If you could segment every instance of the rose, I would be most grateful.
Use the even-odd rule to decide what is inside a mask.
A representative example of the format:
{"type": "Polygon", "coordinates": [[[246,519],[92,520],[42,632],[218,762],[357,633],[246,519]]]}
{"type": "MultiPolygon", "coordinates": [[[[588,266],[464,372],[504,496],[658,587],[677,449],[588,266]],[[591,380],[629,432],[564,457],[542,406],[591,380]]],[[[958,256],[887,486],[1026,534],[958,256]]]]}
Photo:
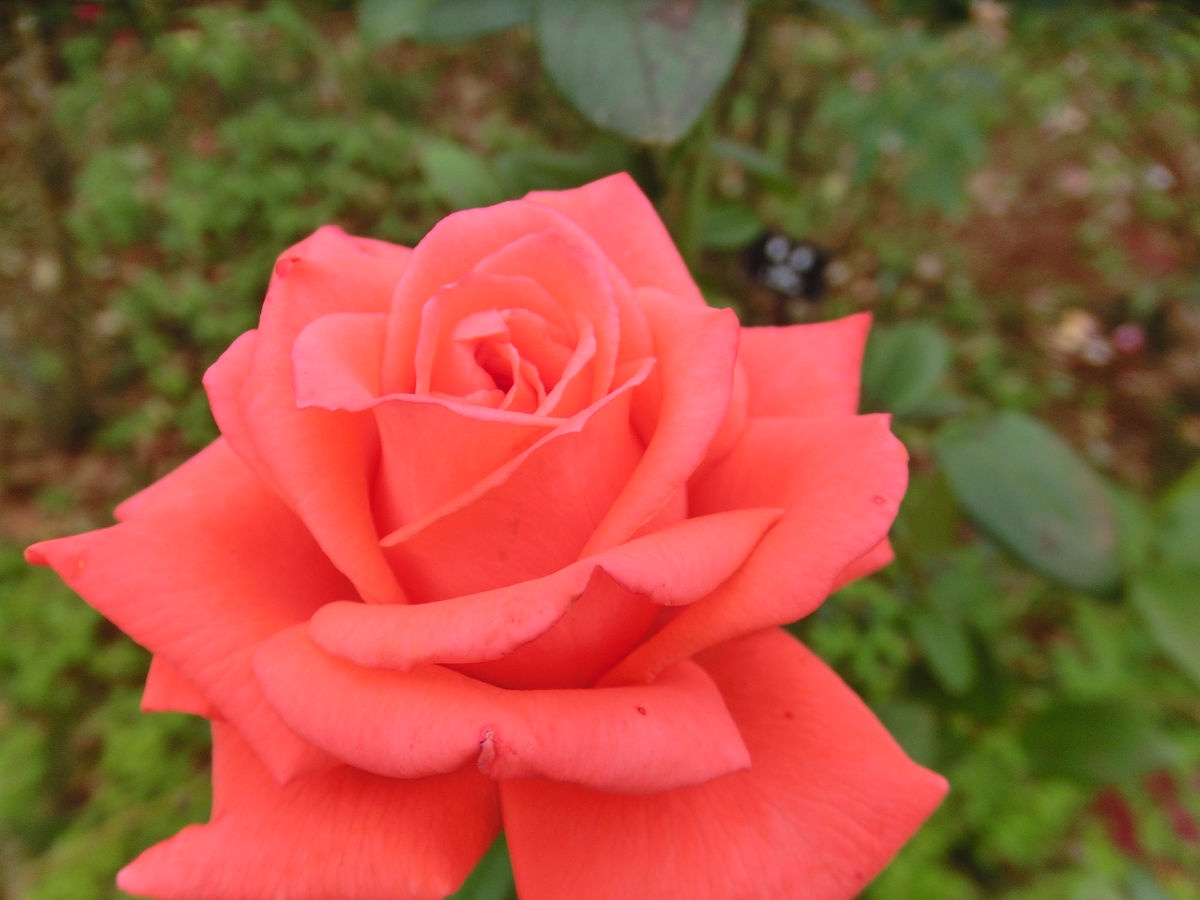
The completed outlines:
{"type": "Polygon", "coordinates": [[[942,797],[944,781],[910,762],[853,693],[780,626],[810,613],[832,588],[889,560],[885,535],[906,484],[906,456],[883,417],[854,415],[865,316],[813,326],[740,330],[732,312],[707,308],[651,207],[627,176],[447,217],[413,250],[323,229],[279,257],[257,329],[237,339],[205,379],[222,437],[179,469],[117,508],[117,526],[31,547],[29,560],[53,566],[81,595],[153,654],[143,706],[208,716],[215,736],[212,819],[148,850],[118,876],[124,890],[161,897],[431,897],[453,892],[504,824],[521,897],[852,896],[885,864],[942,797]]]}

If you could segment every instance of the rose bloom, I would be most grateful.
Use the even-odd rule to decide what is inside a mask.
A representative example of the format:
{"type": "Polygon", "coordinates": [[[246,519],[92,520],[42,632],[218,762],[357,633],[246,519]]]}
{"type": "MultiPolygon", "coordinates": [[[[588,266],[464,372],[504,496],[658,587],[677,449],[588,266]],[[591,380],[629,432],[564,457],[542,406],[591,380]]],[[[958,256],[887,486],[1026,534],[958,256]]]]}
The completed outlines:
{"type": "Polygon", "coordinates": [[[453,893],[503,828],[521,898],[848,898],[863,888],[939,803],[946,782],[910,761],[854,693],[781,626],[811,613],[832,589],[889,561],[886,534],[907,483],[906,454],[883,417],[855,415],[866,316],[809,326],[741,329],[733,312],[707,307],[650,204],[626,175],[446,217],[413,250],[324,228],[279,257],[257,329],[239,337],[204,379],[222,437],[177,470],[118,507],[116,526],[31,547],[29,560],[51,566],[91,604],[152,653],[143,708],[190,712],[212,720],[214,797],[211,819],[147,850],[117,877],[126,892],[163,898],[427,898],[453,893]]]}

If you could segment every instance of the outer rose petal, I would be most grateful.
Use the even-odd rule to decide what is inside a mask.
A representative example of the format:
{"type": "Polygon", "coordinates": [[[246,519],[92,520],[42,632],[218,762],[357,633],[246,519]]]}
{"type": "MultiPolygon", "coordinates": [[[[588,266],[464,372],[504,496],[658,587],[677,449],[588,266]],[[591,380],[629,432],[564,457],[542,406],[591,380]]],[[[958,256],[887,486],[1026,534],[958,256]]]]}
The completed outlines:
{"type": "Polygon", "coordinates": [[[592,236],[633,287],[656,287],[692,303],[704,304],[703,298],[665,227],[647,198],[628,174],[618,173],[574,190],[529,193],[528,200],[554,208],[578,224],[592,236]]]}
{"type": "Polygon", "coordinates": [[[75,591],[135,640],[152,651],[204,694],[222,717],[235,724],[280,780],[330,762],[325,755],[293,735],[272,711],[252,675],[252,657],[260,641],[295,623],[306,622],[322,603],[353,595],[352,588],[324,557],[294,515],[254,477],[222,439],[140,494],[121,525],[36,545],[27,551],[29,561],[52,566],[75,591]]]}
{"type": "Polygon", "coordinates": [[[889,565],[894,559],[894,552],[889,541],[885,539],[846,567],[838,576],[831,590],[836,591],[854,581],[867,576],[889,565]]]}
{"type": "MultiPolygon", "coordinates": [[[[244,417],[240,398],[243,385],[251,372],[258,343],[258,330],[246,331],[235,340],[206,372],[203,381],[211,409],[224,439],[245,464],[270,488],[279,493],[274,477],[254,446],[249,426],[244,417]]],[[[154,496],[154,484],[117,506],[113,515],[122,522],[145,495],[154,496]]]]}
{"type": "Polygon", "coordinates": [[[731,508],[777,506],[787,510],[784,517],[763,540],[740,571],[711,595],[686,608],[602,679],[609,684],[644,681],[669,663],[693,656],[697,651],[762,628],[794,621],[812,612],[829,593],[840,573],[882,541],[896,513],[907,482],[907,453],[888,429],[888,417],[876,415],[825,419],[751,418],[740,442],[724,458],[709,468],[691,485],[691,509],[693,516],[731,508]]]}
{"type": "Polygon", "coordinates": [[[342,766],[306,776],[279,787],[232,728],[214,722],[214,814],[209,825],[190,826],[172,838],[149,849],[119,873],[117,885],[127,892],[171,900],[242,900],[246,898],[376,899],[381,898],[440,898],[456,890],[500,829],[494,786],[471,769],[420,780],[389,780],[342,766]]]}
{"type": "Polygon", "coordinates": [[[400,589],[377,546],[368,486],[378,447],[370,414],[333,413],[319,409],[297,409],[292,354],[296,338],[314,319],[332,313],[387,311],[392,291],[411,254],[406,248],[350,236],[327,226],[280,256],[266,299],[248,367],[244,352],[231,352],[217,361],[205,377],[215,418],[239,455],[256,469],[302,519],[327,555],[367,598],[379,601],[401,600],[400,589]]]}
{"type": "Polygon", "coordinates": [[[504,690],[438,666],[428,666],[409,673],[363,668],[324,653],[311,639],[305,626],[297,626],[264,643],[256,659],[256,672],[275,708],[295,730],[354,767],[390,777],[409,778],[456,770],[474,761],[487,776],[497,779],[535,777],[586,784],[599,789],[628,793],[651,792],[704,781],[750,764],[744,745],[714,685],[697,665],[685,661],[663,672],[654,684],[607,689],[573,690],[504,690]]]}
{"type": "Polygon", "coordinates": [[[761,327],[742,329],[738,360],[750,381],[749,416],[823,417],[855,414],[858,405],[862,357],[870,321],[870,314],[856,315],[823,323],[777,327],[761,327]]]}
{"type": "Polygon", "coordinates": [[[527,780],[501,783],[503,814],[518,890],[523,900],[658,898],[762,898],[832,900],[853,897],[876,875],[937,805],[947,788],[943,779],[911,762],[859,699],[825,665],[786,633],[772,629],[717,647],[697,659],[719,685],[751,753],[751,769],[694,786],[651,796],[619,796],[569,784],[527,780]]]}
{"type": "Polygon", "coordinates": [[[153,656],[147,675],[140,708],[146,712],[156,711],[182,712],[210,719],[218,718],[219,714],[204,694],[160,656],[153,656]]]}

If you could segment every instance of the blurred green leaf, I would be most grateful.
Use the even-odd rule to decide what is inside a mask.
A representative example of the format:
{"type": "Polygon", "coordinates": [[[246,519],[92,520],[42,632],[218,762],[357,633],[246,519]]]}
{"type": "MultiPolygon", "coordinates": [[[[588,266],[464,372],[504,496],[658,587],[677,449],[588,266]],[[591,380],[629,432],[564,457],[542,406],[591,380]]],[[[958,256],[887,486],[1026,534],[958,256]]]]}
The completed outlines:
{"type": "Polygon", "coordinates": [[[1129,601],[1142,617],[1149,631],[1163,651],[1193,679],[1200,685],[1200,559],[1195,559],[1191,567],[1164,565],[1151,568],[1135,576],[1129,590],[1129,601]]]}
{"type": "Polygon", "coordinates": [[[1160,525],[1158,548],[1160,557],[1168,562],[1184,564],[1200,564],[1200,464],[1197,464],[1175,483],[1159,501],[1160,525]]]}
{"type": "Polygon", "coordinates": [[[1157,881],[1152,873],[1139,867],[1129,874],[1126,879],[1129,900],[1170,900],[1170,896],[1157,881]]]}
{"type": "Polygon", "coordinates": [[[874,328],[869,337],[863,363],[863,404],[865,409],[888,411],[900,416],[918,411],[929,398],[949,366],[951,351],[946,339],[936,326],[921,322],[904,322],[889,328],[874,328]]]}
{"type": "Polygon", "coordinates": [[[502,833],[489,849],[457,892],[451,896],[450,900],[508,900],[516,897],[510,860],[504,835],[502,833]]]}
{"type": "Polygon", "coordinates": [[[12,710],[0,702],[0,720],[5,724],[0,736],[0,771],[5,771],[5,777],[0,782],[0,830],[12,830],[32,845],[37,839],[36,832],[49,816],[50,799],[44,783],[47,774],[49,753],[46,726],[26,718],[15,718],[12,710]]]}
{"type": "Polygon", "coordinates": [[[876,20],[874,12],[861,0],[808,0],[812,6],[834,13],[859,22],[872,22],[876,20]]]}
{"type": "Polygon", "coordinates": [[[361,0],[358,9],[359,29],[369,44],[378,46],[406,37],[413,37],[419,30],[435,0],[361,0]]]}
{"type": "Polygon", "coordinates": [[[573,188],[617,171],[627,170],[632,166],[631,149],[623,140],[613,137],[592,142],[580,152],[574,153],[555,150],[544,145],[533,143],[521,145],[498,156],[492,165],[503,183],[516,195],[536,190],[553,190],[573,188]]]}
{"type": "Polygon", "coordinates": [[[955,533],[961,514],[952,492],[941,473],[935,472],[913,476],[905,494],[893,531],[893,540],[897,547],[902,547],[913,560],[928,561],[950,549],[954,543],[955,533]]]}
{"type": "Polygon", "coordinates": [[[1061,438],[1035,420],[1018,412],[1003,412],[969,425],[947,426],[934,439],[935,454],[963,510],[1025,562],[1064,584],[1094,592],[1112,591],[1122,576],[1114,510],[1102,483],[1061,438]]]}
{"type": "Polygon", "coordinates": [[[918,647],[933,673],[946,691],[954,695],[962,695],[972,688],[976,677],[975,652],[963,623],[955,617],[931,610],[921,610],[914,613],[911,620],[912,633],[918,647]]]}
{"type": "Polygon", "coordinates": [[[762,182],[769,187],[782,192],[794,191],[797,186],[797,176],[784,165],[768,154],[753,146],[727,138],[718,137],[712,141],[711,151],[714,158],[736,163],[750,176],[762,182]]]}
{"type": "Polygon", "coordinates": [[[1143,565],[1151,552],[1154,542],[1157,537],[1156,523],[1146,500],[1133,490],[1119,484],[1108,484],[1107,488],[1118,529],[1120,552],[1123,567],[1126,572],[1136,571],[1143,565]]]}
{"type": "Polygon", "coordinates": [[[424,40],[444,42],[464,41],[525,24],[533,19],[535,0],[434,0],[426,15],[417,37],[424,40]]]}
{"type": "Polygon", "coordinates": [[[505,192],[495,171],[483,158],[453,141],[431,138],[422,142],[418,150],[419,163],[429,188],[438,199],[452,209],[464,209],[494,204],[505,199],[505,192]]]}
{"type": "Polygon", "coordinates": [[[359,9],[360,28],[370,43],[377,45],[404,38],[433,42],[456,42],[469,40],[527,23],[533,16],[534,0],[362,0],[359,9]]]}
{"type": "Polygon", "coordinates": [[[1044,775],[1064,777],[1091,783],[1116,783],[1129,780],[1172,762],[1175,756],[1174,747],[1157,728],[1147,710],[1117,701],[1103,701],[1091,703],[1057,701],[1027,722],[1021,731],[1021,741],[1036,772],[1044,775]]]}
{"type": "Polygon", "coordinates": [[[901,700],[878,703],[872,707],[874,713],[911,758],[923,765],[930,766],[935,764],[937,745],[937,723],[932,712],[920,703],[901,700]]]}
{"type": "Polygon", "coordinates": [[[764,228],[762,220],[752,208],[742,203],[714,201],[705,206],[701,222],[701,242],[704,247],[719,250],[734,250],[747,246],[764,228]]]}
{"type": "Polygon", "coordinates": [[[639,141],[673,143],[683,137],[730,74],[742,42],[746,16],[744,0],[592,0],[582,3],[539,2],[536,15],[537,37],[546,71],[571,102],[594,123],[639,141]]]}

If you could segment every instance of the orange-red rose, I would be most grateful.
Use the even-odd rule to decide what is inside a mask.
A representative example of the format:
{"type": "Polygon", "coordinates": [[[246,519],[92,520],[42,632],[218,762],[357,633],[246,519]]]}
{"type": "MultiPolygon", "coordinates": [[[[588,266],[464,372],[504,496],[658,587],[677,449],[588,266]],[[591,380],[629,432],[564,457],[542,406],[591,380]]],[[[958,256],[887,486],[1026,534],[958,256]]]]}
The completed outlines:
{"type": "Polygon", "coordinates": [[[323,229],[279,257],[257,329],[237,339],[205,380],[222,437],[184,466],[117,508],[117,526],[31,547],[30,560],[51,565],[89,602],[154,654],[143,705],[208,716],[215,736],[213,817],[148,850],[119,875],[131,893],[174,898],[426,898],[453,892],[503,827],[523,900],[570,898],[849,897],[864,886],[939,802],[945,782],[909,761],[850,689],[779,626],[809,614],[836,585],[888,561],[885,535],[906,485],[906,456],[883,417],[855,415],[865,317],[803,327],[740,329],[733,313],[706,306],[650,205],[626,176],[447,217],[414,250],[323,229]]]}

